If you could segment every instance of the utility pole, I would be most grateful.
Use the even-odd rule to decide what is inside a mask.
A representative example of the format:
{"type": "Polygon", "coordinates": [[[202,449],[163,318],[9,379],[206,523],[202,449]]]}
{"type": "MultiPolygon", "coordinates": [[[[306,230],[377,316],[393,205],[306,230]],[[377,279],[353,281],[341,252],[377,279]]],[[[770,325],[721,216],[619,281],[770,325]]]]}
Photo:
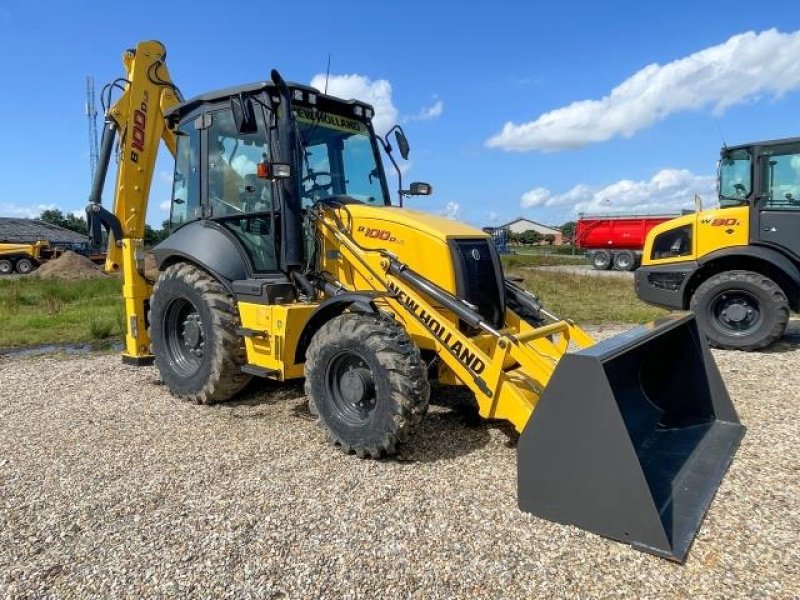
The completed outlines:
{"type": "Polygon", "coordinates": [[[99,154],[98,147],[98,139],[96,119],[97,113],[95,102],[95,95],[94,80],[92,76],[86,76],[86,103],[85,110],[88,121],[89,145],[90,185],[92,181],[93,183],[99,154]]]}

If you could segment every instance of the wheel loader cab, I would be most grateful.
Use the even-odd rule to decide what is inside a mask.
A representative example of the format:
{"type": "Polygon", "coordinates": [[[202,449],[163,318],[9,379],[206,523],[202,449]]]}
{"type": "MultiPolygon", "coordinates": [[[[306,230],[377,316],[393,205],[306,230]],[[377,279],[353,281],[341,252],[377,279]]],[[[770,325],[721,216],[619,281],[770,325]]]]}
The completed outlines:
{"type": "Polygon", "coordinates": [[[790,309],[800,310],[800,138],[760,142],[722,149],[718,177],[719,207],[672,220],[653,229],[646,240],[641,268],[636,272],[636,290],[640,298],[649,303],[680,310],[691,308],[697,311],[700,324],[714,345],[727,348],[757,349],[768,345],[783,333],[790,309]]]}

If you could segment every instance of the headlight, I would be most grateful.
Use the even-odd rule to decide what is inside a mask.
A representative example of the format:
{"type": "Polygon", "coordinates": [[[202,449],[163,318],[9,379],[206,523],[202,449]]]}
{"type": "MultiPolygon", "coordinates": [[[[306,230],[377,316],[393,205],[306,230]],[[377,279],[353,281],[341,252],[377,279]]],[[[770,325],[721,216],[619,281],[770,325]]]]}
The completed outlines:
{"type": "Polygon", "coordinates": [[[656,237],[653,243],[651,254],[652,260],[689,255],[692,253],[692,227],[690,224],[667,231],[663,232],[656,237]]]}

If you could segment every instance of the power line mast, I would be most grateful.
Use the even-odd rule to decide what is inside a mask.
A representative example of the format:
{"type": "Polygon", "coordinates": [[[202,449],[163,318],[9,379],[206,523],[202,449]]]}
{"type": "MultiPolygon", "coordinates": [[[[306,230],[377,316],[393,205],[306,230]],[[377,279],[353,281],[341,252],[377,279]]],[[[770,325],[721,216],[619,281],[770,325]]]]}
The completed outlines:
{"type": "Polygon", "coordinates": [[[98,137],[96,120],[97,112],[95,102],[95,95],[94,80],[92,76],[86,76],[86,103],[85,110],[88,121],[89,147],[90,182],[94,181],[95,172],[97,167],[99,153],[98,148],[98,137]]]}

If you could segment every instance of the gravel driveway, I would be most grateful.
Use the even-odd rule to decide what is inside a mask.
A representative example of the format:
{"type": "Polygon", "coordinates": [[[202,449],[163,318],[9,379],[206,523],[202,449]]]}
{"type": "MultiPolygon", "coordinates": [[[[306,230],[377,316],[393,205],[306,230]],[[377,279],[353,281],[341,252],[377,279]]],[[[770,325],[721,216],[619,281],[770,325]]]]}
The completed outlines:
{"type": "Polygon", "coordinates": [[[363,461],[330,448],[308,414],[300,386],[258,382],[236,401],[209,409],[174,400],[159,383],[156,369],[124,367],[116,355],[69,358],[0,359],[0,597],[145,597],[454,598],[613,597],[796,598],[800,592],[800,429],[797,424],[800,383],[800,332],[796,326],[787,340],[765,354],[716,352],[717,360],[748,433],[711,507],[684,567],[579,530],[540,520],[516,509],[516,458],[511,429],[499,423],[474,423],[441,394],[415,437],[395,460],[363,461]]]}

